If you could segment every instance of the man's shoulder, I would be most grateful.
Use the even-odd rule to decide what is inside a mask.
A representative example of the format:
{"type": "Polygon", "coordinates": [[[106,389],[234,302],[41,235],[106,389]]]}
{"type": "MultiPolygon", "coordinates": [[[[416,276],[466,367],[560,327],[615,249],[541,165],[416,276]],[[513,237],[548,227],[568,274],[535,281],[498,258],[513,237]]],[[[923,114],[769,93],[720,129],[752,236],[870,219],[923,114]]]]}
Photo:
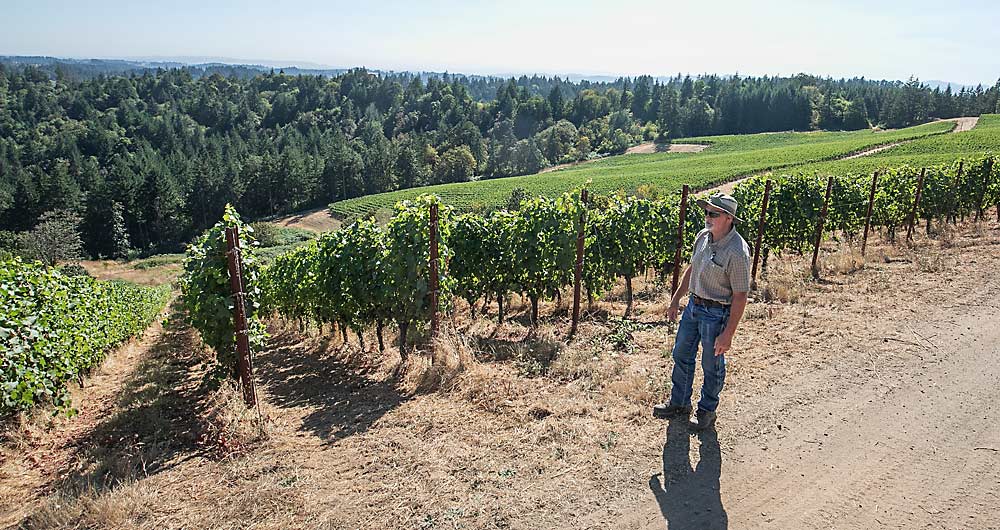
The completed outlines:
{"type": "Polygon", "coordinates": [[[731,240],[727,246],[731,248],[734,252],[738,252],[745,255],[750,256],[750,248],[746,240],[742,236],[738,230],[734,230],[734,236],[731,240]]]}

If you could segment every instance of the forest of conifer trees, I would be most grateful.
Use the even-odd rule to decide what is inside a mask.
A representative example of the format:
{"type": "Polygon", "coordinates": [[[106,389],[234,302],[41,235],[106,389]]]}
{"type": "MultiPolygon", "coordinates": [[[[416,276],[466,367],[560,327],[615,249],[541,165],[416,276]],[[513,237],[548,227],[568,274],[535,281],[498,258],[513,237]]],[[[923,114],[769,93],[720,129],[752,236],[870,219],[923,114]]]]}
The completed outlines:
{"type": "Polygon", "coordinates": [[[826,79],[805,75],[790,77],[691,76],[622,78],[612,82],[571,81],[539,76],[506,79],[456,75],[375,74],[360,68],[331,76],[239,71],[228,76],[191,69],[152,70],[120,75],[73,76],[52,68],[0,64],[0,232],[0,242],[15,240],[9,234],[31,230],[48,211],[79,217],[85,252],[91,256],[120,257],[129,251],[141,253],[172,251],[220,218],[227,202],[251,219],[291,212],[349,198],[422,185],[535,173],[546,166],[623,152],[643,140],[667,141],[679,137],[788,130],[892,128],[943,118],[997,111],[999,86],[958,91],[932,89],[913,79],[907,82],[826,79]]]}

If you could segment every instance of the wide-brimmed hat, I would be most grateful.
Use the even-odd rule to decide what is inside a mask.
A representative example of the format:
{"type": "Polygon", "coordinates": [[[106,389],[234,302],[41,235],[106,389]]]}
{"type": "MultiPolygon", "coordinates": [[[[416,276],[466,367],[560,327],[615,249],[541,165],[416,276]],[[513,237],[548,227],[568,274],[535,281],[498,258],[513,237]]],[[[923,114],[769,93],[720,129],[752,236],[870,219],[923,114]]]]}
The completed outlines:
{"type": "Polygon", "coordinates": [[[738,202],[730,195],[717,192],[713,194],[707,199],[697,199],[696,202],[702,208],[715,210],[732,215],[735,222],[743,222],[736,214],[738,207],[738,202]]]}

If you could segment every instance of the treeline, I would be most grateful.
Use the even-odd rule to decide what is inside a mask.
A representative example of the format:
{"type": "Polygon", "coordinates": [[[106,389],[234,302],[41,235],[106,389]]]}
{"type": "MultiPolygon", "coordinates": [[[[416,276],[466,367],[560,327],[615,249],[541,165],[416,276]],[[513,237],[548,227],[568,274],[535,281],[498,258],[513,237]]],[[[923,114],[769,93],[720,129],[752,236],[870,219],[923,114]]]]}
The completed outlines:
{"type": "Polygon", "coordinates": [[[185,68],[75,80],[33,66],[0,67],[0,230],[29,231],[46,212],[57,211],[78,215],[87,254],[118,257],[129,250],[145,252],[174,250],[222,216],[224,205],[230,202],[251,219],[290,212],[358,196],[423,185],[533,173],[549,165],[617,153],[640,141],[712,134],[790,130],[863,128],[874,124],[896,127],[939,118],[996,111],[998,87],[958,92],[931,90],[914,79],[907,83],[824,79],[802,75],[789,78],[681,77],[659,80],[646,76],[607,83],[575,82],[537,76],[505,80],[455,75],[394,74],[378,76],[359,68],[336,76],[294,76],[271,72],[250,77],[194,76],[185,68]]]}

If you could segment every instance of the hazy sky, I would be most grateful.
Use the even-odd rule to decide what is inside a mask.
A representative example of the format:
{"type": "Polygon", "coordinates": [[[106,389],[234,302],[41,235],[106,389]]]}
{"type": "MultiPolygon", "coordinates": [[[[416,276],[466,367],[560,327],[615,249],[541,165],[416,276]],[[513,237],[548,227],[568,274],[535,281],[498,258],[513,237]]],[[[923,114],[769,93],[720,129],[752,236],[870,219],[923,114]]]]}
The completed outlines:
{"type": "Polygon", "coordinates": [[[310,62],[338,67],[363,66],[382,69],[447,71],[468,73],[637,74],[668,75],[683,73],[791,74],[805,72],[821,75],[905,79],[911,76],[969,84],[993,84],[1000,75],[1000,40],[995,36],[1000,18],[1000,1],[851,0],[843,1],[740,0],[596,2],[580,0],[484,2],[479,0],[422,2],[384,1],[244,1],[179,0],[150,3],[133,0],[0,0],[0,55],[48,55],[64,57],[143,57],[210,56],[283,62],[310,62]]]}

